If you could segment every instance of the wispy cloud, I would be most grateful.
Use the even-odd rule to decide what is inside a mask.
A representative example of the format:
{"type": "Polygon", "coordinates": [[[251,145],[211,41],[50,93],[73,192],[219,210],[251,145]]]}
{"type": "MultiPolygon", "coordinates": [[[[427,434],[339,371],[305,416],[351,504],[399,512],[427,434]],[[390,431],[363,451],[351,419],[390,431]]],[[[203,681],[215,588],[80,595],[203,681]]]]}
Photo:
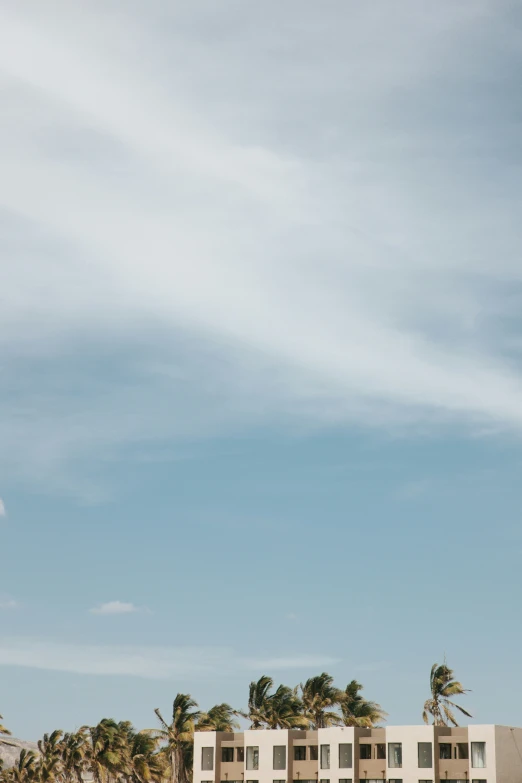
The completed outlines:
{"type": "Polygon", "coordinates": [[[140,677],[151,679],[169,679],[192,674],[233,673],[238,670],[255,673],[270,670],[274,672],[293,669],[298,670],[309,670],[329,666],[338,661],[329,655],[296,655],[271,658],[241,656],[232,648],[214,647],[111,646],[74,644],[28,638],[0,638],[0,665],[25,667],[95,675],[114,675],[140,677]]]}
{"type": "Polygon", "coordinates": [[[399,0],[388,7],[343,3],[329,21],[313,2],[303,2],[297,19],[292,6],[268,0],[266,17],[228,0],[220,4],[220,20],[234,34],[221,36],[207,4],[196,1],[181,13],[159,0],[150,14],[134,4],[9,4],[2,11],[0,67],[6,109],[0,139],[0,215],[3,243],[0,357],[18,389],[0,399],[6,411],[0,451],[2,470],[27,475],[47,486],[82,491],[65,468],[130,443],[214,434],[267,421],[318,426],[349,424],[432,428],[447,422],[477,429],[522,430],[522,378],[516,317],[520,309],[521,184],[512,174],[519,143],[499,97],[519,88],[505,77],[522,66],[519,43],[502,3],[485,0],[440,1],[429,13],[413,0],[399,0]],[[485,31],[492,43],[487,63],[479,43],[485,31]],[[273,30],[289,29],[288,53],[273,30]],[[491,187],[491,160],[495,160],[495,187],[491,187]]]}
{"type": "Polygon", "coordinates": [[[125,614],[134,613],[140,611],[140,609],[132,603],[116,600],[101,604],[101,605],[91,608],[89,611],[94,614],[104,615],[125,614]]]}
{"type": "Polygon", "coordinates": [[[19,603],[13,598],[9,596],[5,595],[0,595],[0,610],[8,610],[15,609],[19,607],[19,603]]]}
{"type": "Polygon", "coordinates": [[[0,498],[0,517],[5,517],[6,515],[6,509],[5,504],[2,498],[0,498]]]}

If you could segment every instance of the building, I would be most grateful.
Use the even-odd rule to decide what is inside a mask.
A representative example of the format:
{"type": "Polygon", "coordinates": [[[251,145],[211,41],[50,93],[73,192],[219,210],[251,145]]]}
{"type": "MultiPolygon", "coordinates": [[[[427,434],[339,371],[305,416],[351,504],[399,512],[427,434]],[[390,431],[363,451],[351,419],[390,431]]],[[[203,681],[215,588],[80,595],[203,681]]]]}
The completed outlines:
{"type": "Polygon", "coordinates": [[[522,783],[522,729],[491,725],[475,725],[467,727],[400,726],[366,729],[339,727],[316,730],[248,730],[240,733],[196,732],[194,746],[194,783],[507,783],[522,783]]]}

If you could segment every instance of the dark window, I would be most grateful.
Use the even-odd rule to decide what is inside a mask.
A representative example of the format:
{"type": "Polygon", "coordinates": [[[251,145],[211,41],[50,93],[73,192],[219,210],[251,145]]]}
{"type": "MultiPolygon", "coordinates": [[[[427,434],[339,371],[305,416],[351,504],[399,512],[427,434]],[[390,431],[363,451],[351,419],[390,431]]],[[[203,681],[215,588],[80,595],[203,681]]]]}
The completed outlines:
{"type": "Polygon", "coordinates": [[[312,761],[318,761],[318,746],[316,745],[312,745],[310,746],[309,747],[309,759],[312,761]]]}
{"type": "Polygon", "coordinates": [[[342,769],[348,768],[352,768],[352,743],[339,743],[339,768],[342,769]]]}
{"type": "Polygon", "coordinates": [[[360,759],[363,760],[367,760],[371,759],[372,755],[371,754],[371,744],[360,744],[360,759]]]}
{"type": "Polygon", "coordinates": [[[451,744],[447,743],[440,743],[439,748],[439,757],[444,760],[448,760],[452,758],[452,751],[451,744]]]}
{"type": "Polygon", "coordinates": [[[430,742],[418,742],[418,768],[432,768],[433,764],[432,743],[430,742]]]}
{"type": "Polygon", "coordinates": [[[222,747],[222,762],[228,763],[229,762],[233,762],[234,760],[234,748],[224,747],[222,747]]]}
{"type": "Polygon", "coordinates": [[[206,771],[210,771],[214,769],[214,747],[202,747],[202,762],[201,766],[202,770],[206,771]]]}
{"type": "Polygon", "coordinates": [[[483,779],[474,779],[473,778],[472,783],[487,783],[487,780],[483,779]]]}
{"type": "Polygon", "coordinates": [[[244,748],[245,747],[238,747],[236,750],[236,758],[237,762],[244,762],[245,755],[244,748]]]}
{"type": "Polygon", "coordinates": [[[286,769],[286,746],[285,745],[281,746],[274,746],[273,751],[273,770],[282,770],[286,769]]]}
{"type": "Polygon", "coordinates": [[[306,746],[294,746],[294,760],[298,761],[302,761],[306,760],[306,746]]]}
{"type": "Polygon", "coordinates": [[[386,745],[383,743],[378,743],[376,746],[376,758],[381,760],[385,760],[386,758],[386,745]]]}
{"type": "Polygon", "coordinates": [[[320,779],[320,783],[330,783],[330,780],[328,779],[320,779]]]}
{"type": "Polygon", "coordinates": [[[338,783],[352,783],[352,779],[339,779],[338,783]]]}
{"type": "Polygon", "coordinates": [[[468,743],[464,743],[460,742],[461,743],[457,743],[457,758],[463,760],[467,760],[469,757],[469,750],[468,743]]]}

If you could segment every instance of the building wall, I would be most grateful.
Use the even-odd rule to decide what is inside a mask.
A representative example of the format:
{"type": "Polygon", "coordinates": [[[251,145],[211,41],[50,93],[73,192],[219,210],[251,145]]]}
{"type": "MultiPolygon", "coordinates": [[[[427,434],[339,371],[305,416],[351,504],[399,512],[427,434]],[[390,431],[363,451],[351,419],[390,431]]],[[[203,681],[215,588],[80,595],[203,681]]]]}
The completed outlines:
{"type": "Polygon", "coordinates": [[[287,780],[289,759],[289,732],[286,730],[248,730],[244,732],[245,756],[245,781],[254,780],[260,783],[271,783],[275,780],[287,780]],[[273,750],[275,746],[286,746],[286,770],[273,770],[273,750]],[[248,746],[255,746],[259,747],[259,770],[246,770],[247,750],[248,746]]]}
{"type": "Polygon", "coordinates": [[[195,732],[194,737],[194,756],[193,779],[193,783],[202,783],[202,781],[215,781],[217,758],[217,732],[195,732]],[[214,771],[204,771],[201,769],[202,747],[214,747],[214,771]]]}
{"type": "Polygon", "coordinates": [[[405,783],[416,783],[420,780],[436,780],[435,774],[437,759],[434,731],[433,726],[404,726],[400,727],[386,727],[387,758],[386,779],[401,780],[405,783]],[[432,769],[419,769],[418,762],[418,742],[430,742],[432,746],[433,765],[432,769]],[[393,768],[389,766],[389,743],[398,742],[402,743],[402,768],[393,768]]]}
{"type": "MultiPolygon", "coordinates": [[[[489,783],[497,783],[496,766],[496,734],[494,725],[473,725],[468,727],[469,753],[470,760],[469,763],[470,781],[483,780],[489,783]],[[486,768],[482,769],[474,769],[472,766],[471,742],[486,742],[486,768]]],[[[509,783],[515,783],[510,777],[509,783]]]]}
{"type": "Polygon", "coordinates": [[[357,779],[354,773],[355,755],[355,733],[353,728],[345,727],[333,727],[318,730],[319,757],[318,768],[318,776],[319,780],[328,780],[332,783],[337,783],[341,779],[357,779]],[[345,768],[339,769],[339,743],[345,743],[352,744],[352,769],[345,768]],[[321,769],[321,745],[330,745],[330,769],[321,769]]]}
{"type": "Polygon", "coordinates": [[[503,726],[495,726],[496,783],[522,783],[522,729],[503,726]]]}

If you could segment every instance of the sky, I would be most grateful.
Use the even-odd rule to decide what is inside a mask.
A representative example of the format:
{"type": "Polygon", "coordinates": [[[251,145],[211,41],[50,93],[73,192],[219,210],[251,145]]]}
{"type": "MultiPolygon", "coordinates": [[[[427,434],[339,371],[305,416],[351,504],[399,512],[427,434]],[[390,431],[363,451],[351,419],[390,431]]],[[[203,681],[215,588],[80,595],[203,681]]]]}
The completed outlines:
{"type": "Polygon", "coordinates": [[[375,0],[285,0],[179,0],[3,1],[0,13],[0,711],[13,734],[27,739],[111,717],[153,727],[156,706],[167,714],[177,691],[191,693],[203,709],[222,701],[244,708],[249,682],[266,673],[291,686],[325,670],[343,687],[354,677],[389,712],[389,723],[420,723],[432,663],[445,657],[469,692],[462,700],[476,722],[522,725],[520,659],[522,447],[521,6],[506,0],[375,0]]]}

